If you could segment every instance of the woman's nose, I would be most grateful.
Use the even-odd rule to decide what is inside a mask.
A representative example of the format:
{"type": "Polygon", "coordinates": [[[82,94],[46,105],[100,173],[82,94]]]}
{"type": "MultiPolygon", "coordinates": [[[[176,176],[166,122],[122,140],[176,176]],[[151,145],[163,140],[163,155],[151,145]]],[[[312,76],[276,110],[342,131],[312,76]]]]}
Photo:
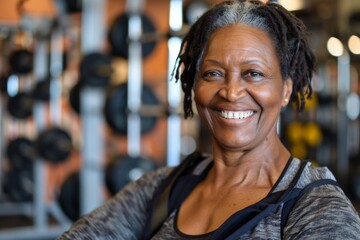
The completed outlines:
{"type": "Polygon", "coordinates": [[[246,93],[244,85],[242,84],[240,80],[236,80],[238,81],[232,81],[224,83],[223,87],[220,89],[219,94],[222,98],[226,99],[229,101],[237,101],[238,99],[243,97],[246,93]]]}

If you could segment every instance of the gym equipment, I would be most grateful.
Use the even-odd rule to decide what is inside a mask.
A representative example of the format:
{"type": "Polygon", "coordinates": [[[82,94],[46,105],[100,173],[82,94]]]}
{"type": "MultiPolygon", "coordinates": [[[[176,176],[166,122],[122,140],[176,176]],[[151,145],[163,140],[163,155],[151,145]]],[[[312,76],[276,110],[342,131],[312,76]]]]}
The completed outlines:
{"type": "Polygon", "coordinates": [[[33,198],[33,185],[34,179],[32,166],[33,165],[21,168],[14,168],[9,171],[5,173],[3,181],[3,191],[12,201],[17,202],[30,202],[33,198]]]}
{"type": "Polygon", "coordinates": [[[8,112],[9,112],[12,117],[19,119],[26,119],[32,115],[33,111],[34,101],[30,93],[24,92],[20,92],[14,96],[9,98],[7,105],[8,112]]]}
{"type": "Polygon", "coordinates": [[[69,93],[69,101],[70,105],[74,111],[78,114],[80,114],[80,94],[81,86],[82,82],[81,81],[77,81],[70,90],[69,93]]]}
{"type": "Polygon", "coordinates": [[[3,94],[7,95],[7,90],[8,80],[8,76],[4,75],[6,74],[1,74],[0,79],[0,92],[3,94]]]}
{"type": "MultiPolygon", "coordinates": [[[[128,59],[129,55],[128,49],[129,41],[129,21],[130,17],[129,14],[122,14],[115,19],[110,28],[108,36],[109,42],[111,46],[113,55],[128,59]]],[[[144,14],[140,15],[142,26],[142,33],[145,34],[156,33],[156,28],[154,24],[149,17],[144,14]]],[[[142,57],[145,58],[149,56],[152,53],[156,46],[156,42],[152,39],[149,41],[145,41],[147,40],[142,41],[142,57]]]]}
{"type": "Polygon", "coordinates": [[[28,138],[23,136],[22,136],[15,138],[8,143],[6,150],[6,155],[10,161],[12,170],[13,169],[28,168],[31,168],[34,162],[38,156],[36,146],[34,142],[28,138]]]}
{"type": "MultiPolygon", "coordinates": [[[[105,181],[107,189],[109,190],[112,195],[116,194],[119,190],[129,183],[136,180],[143,175],[143,174],[154,170],[157,166],[154,162],[144,157],[137,157],[133,158],[129,156],[118,156],[109,163],[106,168],[106,177],[105,181]]],[[[67,217],[73,221],[76,221],[80,216],[80,173],[77,171],[68,176],[61,186],[57,199],[61,208],[67,217]]]]}
{"type": "Polygon", "coordinates": [[[190,25],[191,25],[205,12],[210,8],[209,4],[205,1],[198,0],[194,0],[185,5],[184,8],[183,14],[184,22],[186,23],[190,25]]]}
{"type": "Polygon", "coordinates": [[[321,142],[323,137],[322,136],[322,131],[320,127],[317,123],[313,122],[309,122],[307,123],[306,123],[302,132],[303,136],[303,138],[307,144],[311,147],[317,147],[321,142]]]}
{"type": "Polygon", "coordinates": [[[80,81],[82,81],[84,85],[96,87],[105,87],[108,85],[111,73],[112,72],[111,67],[111,59],[108,55],[101,53],[97,52],[93,52],[86,55],[82,60],[80,66],[80,77],[81,75],[80,81]]]}
{"type": "MultiPolygon", "coordinates": [[[[111,89],[107,97],[105,104],[105,116],[106,120],[109,125],[116,133],[121,134],[127,134],[127,113],[128,115],[127,101],[128,97],[127,90],[128,92],[127,83],[123,83],[111,89]]],[[[146,110],[147,106],[152,109],[153,106],[155,108],[161,103],[150,87],[144,84],[142,88],[141,102],[145,104],[142,109],[146,110]]],[[[158,113],[151,110],[149,114],[144,114],[140,117],[141,121],[141,133],[146,133],[153,129],[156,123],[158,113]]],[[[142,113],[138,113],[141,115],[142,113]]]]}
{"type": "Polygon", "coordinates": [[[17,49],[19,50],[15,50],[10,54],[9,58],[9,62],[12,72],[16,74],[27,74],[31,72],[33,68],[33,53],[30,51],[26,49],[17,49]]]}
{"type": "Polygon", "coordinates": [[[65,5],[65,9],[68,14],[78,13],[82,11],[82,0],[63,0],[63,1],[65,5]]]}
{"type": "Polygon", "coordinates": [[[45,160],[49,161],[53,163],[59,163],[65,160],[70,156],[72,149],[72,139],[70,135],[64,130],[58,127],[53,127],[48,129],[47,129],[40,133],[37,139],[36,143],[39,155],[45,160]]]}
{"type": "Polygon", "coordinates": [[[144,174],[151,171],[156,170],[157,166],[154,162],[142,156],[133,157],[127,156],[120,156],[113,159],[107,166],[105,172],[105,180],[107,188],[112,195],[114,195],[120,190],[127,184],[138,179],[144,174]]]}
{"type": "Polygon", "coordinates": [[[32,98],[37,101],[46,102],[48,102],[50,99],[50,79],[48,78],[43,80],[37,81],[31,93],[32,98]]]}
{"type": "Polygon", "coordinates": [[[74,172],[68,176],[62,185],[58,196],[58,201],[61,208],[66,216],[73,221],[76,221],[80,216],[80,176],[79,172],[74,172]]]}

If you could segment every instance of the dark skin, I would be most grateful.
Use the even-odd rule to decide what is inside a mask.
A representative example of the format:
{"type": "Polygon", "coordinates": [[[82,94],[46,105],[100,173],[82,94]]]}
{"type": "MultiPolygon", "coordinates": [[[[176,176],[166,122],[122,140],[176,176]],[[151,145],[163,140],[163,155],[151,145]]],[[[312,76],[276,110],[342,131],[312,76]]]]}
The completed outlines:
{"type": "Polygon", "coordinates": [[[291,79],[282,80],[278,58],[268,34],[258,29],[241,24],[237,24],[217,30],[212,34],[197,76],[194,88],[195,100],[199,115],[211,134],[214,160],[214,165],[205,180],[201,182],[187,198],[180,208],[177,222],[179,230],[186,234],[197,235],[214,231],[234,213],[251,205],[266,197],[278,179],[291,155],[281,142],[277,133],[276,128],[281,109],[287,105],[292,91],[292,83],[291,79]]]}

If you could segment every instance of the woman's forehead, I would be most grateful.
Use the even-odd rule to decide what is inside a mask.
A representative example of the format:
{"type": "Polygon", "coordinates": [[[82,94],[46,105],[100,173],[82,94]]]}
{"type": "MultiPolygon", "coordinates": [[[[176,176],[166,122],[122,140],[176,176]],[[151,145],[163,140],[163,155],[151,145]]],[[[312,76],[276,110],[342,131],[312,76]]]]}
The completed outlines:
{"type": "Polygon", "coordinates": [[[213,55],[218,55],[224,52],[230,53],[233,51],[243,51],[245,55],[246,53],[253,54],[261,56],[262,55],[274,54],[275,50],[272,43],[270,36],[265,32],[256,28],[247,25],[241,24],[233,25],[218,29],[212,34],[209,40],[205,54],[206,56],[213,55]]]}

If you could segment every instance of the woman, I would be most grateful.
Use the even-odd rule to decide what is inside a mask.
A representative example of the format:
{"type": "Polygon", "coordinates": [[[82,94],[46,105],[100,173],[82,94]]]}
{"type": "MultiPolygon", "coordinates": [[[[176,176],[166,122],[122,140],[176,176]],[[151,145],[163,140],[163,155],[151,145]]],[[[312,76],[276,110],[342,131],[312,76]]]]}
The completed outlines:
{"type": "Polygon", "coordinates": [[[199,116],[210,133],[212,142],[212,155],[193,154],[176,169],[162,168],[127,186],[103,206],[78,221],[60,239],[279,239],[360,239],[360,223],[359,216],[346,196],[334,180],[332,173],[326,168],[315,168],[309,163],[293,158],[278,137],[276,128],[281,109],[287,106],[290,100],[295,102],[300,111],[304,106],[305,98],[311,95],[311,81],[315,58],[308,45],[303,23],[282,7],[274,3],[263,3],[259,1],[238,0],[220,3],[206,13],[193,25],[183,41],[176,70],[176,78],[180,79],[184,93],[184,105],[185,117],[192,117],[192,92],[199,116]]]}

